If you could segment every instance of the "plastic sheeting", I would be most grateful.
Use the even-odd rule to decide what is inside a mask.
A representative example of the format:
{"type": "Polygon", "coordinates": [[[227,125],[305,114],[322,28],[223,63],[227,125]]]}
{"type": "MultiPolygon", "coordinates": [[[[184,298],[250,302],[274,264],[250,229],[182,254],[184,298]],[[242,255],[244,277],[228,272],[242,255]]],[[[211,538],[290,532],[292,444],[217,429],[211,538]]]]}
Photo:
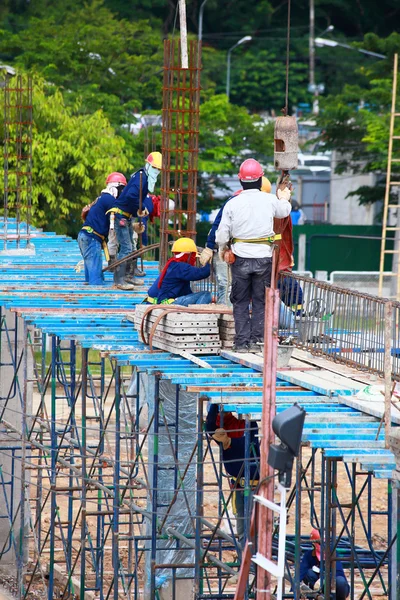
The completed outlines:
{"type": "MultiPolygon", "coordinates": [[[[164,540],[159,538],[166,533],[167,528],[173,527],[182,535],[194,537],[196,522],[196,452],[192,452],[197,442],[197,395],[178,390],[178,386],[162,380],[159,387],[160,393],[158,463],[158,491],[157,506],[153,505],[152,499],[149,494],[147,510],[157,512],[159,526],[163,523],[166,513],[169,512],[161,531],[157,531],[157,546],[156,564],[176,564],[195,563],[195,551],[173,537],[164,540]],[[180,477],[184,477],[183,485],[180,485],[180,477]],[[175,492],[179,488],[174,501],[171,507],[175,492]],[[188,466],[192,453],[193,457],[188,468],[188,466]]],[[[148,406],[148,419],[153,418],[155,402],[155,376],[141,373],[140,377],[139,394],[139,405],[143,415],[146,411],[144,407],[148,406]]],[[[148,476],[152,486],[154,471],[154,422],[148,440],[148,476]]],[[[168,586],[173,576],[173,569],[157,569],[156,585],[160,588],[168,586]]],[[[150,553],[151,543],[147,541],[146,566],[146,590],[149,591],[151,574],[150,567],[150,553]]],[[[194,570],[190,568],[175,569],[177,578],[194,579],[194,570]]],[[[147,522],[146,535],[151,537],[152,533],[151,523],[147,522]]],[[[132,385],[130,391],[134,392],[132,385]]]]}

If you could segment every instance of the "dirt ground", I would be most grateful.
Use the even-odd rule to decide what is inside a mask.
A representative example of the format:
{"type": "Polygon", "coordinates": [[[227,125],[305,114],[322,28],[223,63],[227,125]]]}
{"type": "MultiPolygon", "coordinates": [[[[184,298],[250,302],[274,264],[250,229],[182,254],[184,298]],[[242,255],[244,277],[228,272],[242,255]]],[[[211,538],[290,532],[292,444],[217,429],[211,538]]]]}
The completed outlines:
{"type": "MultiPolygon", "coordinates": [[[[76,489],[71,492],[65,491],[57,494],[57,506],[63,535],[66,535],[68,523],[68,493],[73,493],[74,501],[73,514],[77,524],[73,539],[73,557],[79,553],[82,516],[78,514],[81,505],[79,487],[80,483],[75,480],[76,489]]],[[[372,520],[372,537],[373,545],[376,550],[386,549],[387,541],[387,517],[383,515],[375,515],[372,520]]],[[[216,524],[218,512],[218,487],[205,486],[204,503],[204,518],[216,524]]],[[[130,527],[122,523],[120,529],[120,559],[126,568],[133,569],[134,563],[128,566],[129,542],[124,540],[124,535],[130,533],[136,535],[143,534],[145,528],[136,524],[130,527]]],[[[372,479],[372,506],[375,511],[386,511],[388,487],[386,481],[372,479]]],[[[337,493],[342,506],[351,503],[351,490],[343,463],[339,463],[337,493]]],[[[310,503],[307,493],[302,491],[301,528],[303,535],[308,535],[311,528],[310,519],[310,503]]],[[[103,549],[105,558],[105,570],[102,580],[111,582],[113,573],[112,566],[112,536],[108,535],[103,549]]],[[[136,504],[145,509],[147,504],[147,490],[139,484],[139,489],[132,489],[131,494],[136,504]]],[[[109,425],[109,434],[105,440],[105,457],[114,457],[113,433],[116,423],[111,419],[109,425]]],[[[46,573],[36,575],[30,596],[31,600],[42,597],[40,593],[44,585],[46,573]]],[[[204,467],[204,483],[216,483],[214,469],[209,455],[206,455],[204,467]]],[[[367,542],[359,515],[356,517],[356,544],[367,549],[367,542]]],[[[87,491],[87,511],[97,510],[98,494],[97,488],[93,487],[87,491]]],[[[59,527],[56,533],[56,552],[55,559],[62,567],[65,560],[59,527]]],[[[37,473],[32,469],[31,502],[32,519],[35,520],[35,500],[37,489],[37,473]]],[[[112,485],[113,467],[103,461],[102,466],[103,485],[112,485]]],[[[49,515],[50,503],[49,500],[42,511],[42,540],[50,521],[49,515]]],[[[123,442],[122,447],[122,463],[125,469],[129,468],[130,451],[128,442],[123,442]]],[[[92,539],[96,540],[97,520],[96,516],[87,516],[87,523],[92,539]]],[[[88,422],[88,443],[97,437],[98,423],[94,420],[88,422]]],[[[57,483],[58,487],[69,486],[68,469],[63,467],[60,472],[57,483]]],[[[384,597],[377,578],[371,587],[371,596],[377,600],[384,597]]],[[[294,506],[289,510],[288,525],[288,534],[294,534],[295,522],[294,506]]],[[[235,560],[235,552],[224,550],[221,558],[217,552],[213,553],[226,563],[235,560]]],[[[355,599],[359,597],[364,588],[361,579],[356,570],[355,591],[355,599]]],[[[368,500],[365,492],[360,501],[360,510],[367,520],[368,500]]],[[[61,402],[58,411],[58,420],[61,425],[69,412],[61,402]]],[[[43,498],[50,489],[47,470],[43,470],[43,498]]],[[[43,569],[47,568],[49,557],[49,546],[47,545],[41,554],[43,569]]],[[[94,583],[94,578],[90,568],[90,557],[88,552],[87,571],[87,581],[94,583]]],[[[303,466],[307,463],[310,453],[309,448],[303,448],[303,466]]],[[[229,493],[229,479],[224,477],[224,486],[225,498],[229,493]]],[[[139,580],[143,580],[144,567],[143,556],[139,568],[139,580]]],[[[141,467],[138,476],[141,481],[146,481],[146,470],[141,467]]],[[[315,493],[316,512],[319,516],[319,492],[315,493]]],[[[358,475],[358,486],[359,490],[365,480],[365,475],[358,475]]],[[[31,560],[35,561],[34,543],[31,539],[31,560]]],[[[341,517],[337,514],[337,532],[341,530],[341,517]]],[[[235,589],[233,580],[226,588],[226,592],[235,589]]],[[[320,480],[319,465],[315,473],[317,485],[320,480]]],[[[79,558],[74,575],[79,579],[79,558]]],[[[225,520],[220,528],[230,531],[225,520]]],[[[76,468],[80,469],[80,461],[77,457],[75,464],[76,468]]],[[[91,408],[88,415],[94,417],[96,412],[91,408]]],[[[344,507],[343,512],[346,517],[350,509],[344,507]]],[[[146,451],[144,447],[143,462],[146,463],[146,451]]],[[[372,571],[367,571],[367,578],[371,576],[372,571]]],[[[121,485],[127,482],[123,477],[121,485]]],[[[387,578],[387,568],[383,572],[387,578]]],[[[100,466],[97,460],[96,469],[100,466]]]]}

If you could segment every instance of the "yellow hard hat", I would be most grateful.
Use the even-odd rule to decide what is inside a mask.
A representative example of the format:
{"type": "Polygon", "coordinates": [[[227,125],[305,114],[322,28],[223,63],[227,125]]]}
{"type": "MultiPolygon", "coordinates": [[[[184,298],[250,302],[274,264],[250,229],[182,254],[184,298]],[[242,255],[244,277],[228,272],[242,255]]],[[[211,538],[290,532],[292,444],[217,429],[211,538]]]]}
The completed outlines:
{"type": "Polygon", "coordinates": [[[263,176],[262,179],[261,191],[265,192],[266,193],[270,193],[271,191],[271,183],[267,177],[263,176]]]}
{"type": "Polygon", "coordinates": [[[162,156],[160,152],[154,151],[149,154],[146,159],[146,162],[153,166],[155,168],[159,170],[163,169],[162,168],[162,156]]]}
{"type": "Polygon", "coordinates": [[[178,239],[174,242],[174,243],[172,247],[172,253],[191,253],[193,252],[197,253],[197,248],[195,242],[190,238],[183,237],[178,239]]]}

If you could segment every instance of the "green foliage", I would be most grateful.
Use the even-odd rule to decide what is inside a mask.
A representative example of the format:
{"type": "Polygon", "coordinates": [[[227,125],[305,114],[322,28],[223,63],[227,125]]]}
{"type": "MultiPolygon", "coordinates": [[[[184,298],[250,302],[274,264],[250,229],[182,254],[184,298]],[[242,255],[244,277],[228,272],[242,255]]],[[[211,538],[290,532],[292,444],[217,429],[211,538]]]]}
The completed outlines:
{"type": "Polygon", "coordinates": [[[215,208],[211,193],[211,186],[221,186],[220,175],[237,174],[240,163],[250,155],[266,164],[273,154],[273,123],[265,124],[256,116],[250,115],[245,108],[237,106],[228,102],[226,95],[216,95],[201,105],[200,113],[199,158],[199,172],[201,176],[201,184],[202,200],[199,207],[204,210],[215,208]]]}
{"type": "Polygon", "coordinates": [[[132,120],[130,116],[133,109],[141,110],[143,106],[159,108],[161,104],[161,80],[159,73],[162,63],[162,46],[160,32],[151,28],[147,20],[131,22],[117,19],[103,4],[102,0],[95,0],[72,11],[56,15],[32,17],[28,27],[16,33],[4,31],[0,43],[0,53],[15,60],[16,65],[28,70],[36,69],[48,80],[67,91],[66,100],[74,103],[76,93],[80,94],[81,112],[90,112],[102,108],[117,125],[132,120]]]}
{"type": "Polygon", "coordinates": [[[73,106],[65,104],[61,91],[53,86],[48,86],[41,77],[35,77],[34,82],[33,170],[33,221],[35,225],[62,233],[75,234],[81,226],[80,215],[82,207],[93,200],[104,186],[105,176],[109,171],[115,170],[127,172],[132,168],[126,154],[124,140],[116,134],[105,114],[100,109],[90,115],[81,115],[79,101],[73,106]]]}
{"type": "MultiPolygon", "coordinates": [[[[366,82],[366,86],[346,84],[340,94],[329,96],[321,101],[321,112],[318,118],[318,124],[323,129],[322,139],[327,149],[336,150],[340,157],[335,171],[340,172],[348,170],[365,173],[374,172],[378,175],[385,173],[387,166],[389,127],[392,91],[393,53],[400,50],[400,34],[393,34],[383,41],[372,35],[366,36],[364,47],[371,51],[387,54],[387,59],[373,61],[361,69],[366,82]]],[[[372,190],[365,185],[350,194],[359,196],[361,205],[383,199],[384,187],[378,186],[372,190]]]]}
{"type": "MultiPolygon", "coordinates": [[[[134,112],[160,111],[162,103],[163,36],[180,35],[175,3],[159,0],[38,0],[4,0],[0,4],[0,61],[38,74],[35,85],[34,194],[36,223],[58,231],[75,231],[79,225],[80,207],[95,197],[102,186],[105,174],[112,169],[129,171],[142,163],[145,144],[145,131],[134,137],[128,131],[134,112]]],[[[215,207],[209,186],[220,186],[222,175],[236,173],[241,160],[254,155],[266,166],[271,163],[273,151],[273,125],[262,122],[254,113],[263,111],[279,113],[284,104],[285,90],[286,30],[287,4],[277,0],[208,0],[204,13],[199,168],[201,194],[199,208],[207,209],[215,207]],[[225,98],[227,51],[244,35],[252,35],[252,41],[237,48],[232,54],[231,105],[225,98]]],[[[326,147],[342,152],[338,170],[352,169],[367,172],[385,173],[393,54],[400,49],[400,35],[391,32],[400,15],[400,3],[396,0],[383,0],[377,5],[375,0],[316,0],[316,35],[330,24],[335,26],[334,38],[345,41],[368,32],[355,46],[387,55],[387,60],[376,60],[348,50],[321,48],[316,51],[316,82],[325,84],[327,96],[320,99],[321,112],[319,122],[326,147]]],[[[292,18],[289,95],[290,108],[299,103],[312,102],[308,90],[308,0],[292,3],[292,18]]],[[[196,34],[201,0],[187,0],[188,30],[196,34]]],[[[361,202],[373,196],[362,189],[361,202]]],[[[161,150],[159,134],[156,147],[161,150]]]]}

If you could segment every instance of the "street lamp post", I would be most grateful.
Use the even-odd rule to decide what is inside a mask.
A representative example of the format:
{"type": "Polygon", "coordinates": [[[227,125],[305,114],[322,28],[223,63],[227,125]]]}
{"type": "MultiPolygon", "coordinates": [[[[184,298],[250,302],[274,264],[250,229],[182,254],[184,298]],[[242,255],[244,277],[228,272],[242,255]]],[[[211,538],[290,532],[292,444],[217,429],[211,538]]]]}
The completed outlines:
{"type": "Polygon", "coordinates": [[[227,57],[227,69],[226,90],[226,94],[229,102],[230,94],[230,82],[231,60],[231,53],[235,48],[244,43],[248,42],[252,40],[252,36],[246,36],[242,38],[228,50],[227,57]]]}
{"type": "Polygon", "coordinates": [[[323,38],[318,36],[315,40],[315,45],[319,47],[341,47],[352,50],[355,50],[361,53],[372,56],[377,58],[384,59],[388,56],[377,53],[365,50],[366,49],[356,48],[347,44],[341,43],[334,40],[323,38]]]}
{"type": "Polygon", "coordinates": [[[203,17],[205,5],[206,4],[208,0],[203,0],[199,10],[198,27],[198,41],[200,42],[202,41],[203,21],[203,17]]]}

